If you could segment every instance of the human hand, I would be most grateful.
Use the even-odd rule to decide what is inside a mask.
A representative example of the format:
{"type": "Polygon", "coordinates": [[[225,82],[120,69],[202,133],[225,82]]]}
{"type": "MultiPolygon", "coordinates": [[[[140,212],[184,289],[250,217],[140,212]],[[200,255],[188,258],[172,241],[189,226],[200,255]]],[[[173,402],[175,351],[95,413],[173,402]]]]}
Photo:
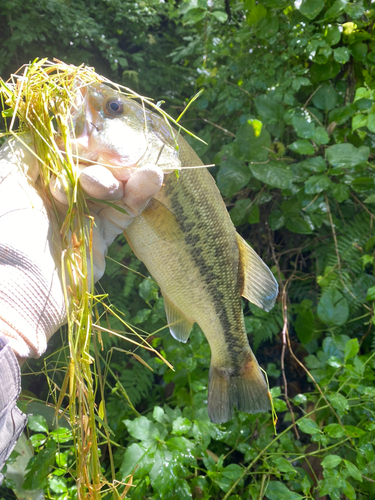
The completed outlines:
{"type": "MultiPolygon", "coordinates": [[[[11,139],[0,150],[0,334],[7,338],[12,348],[19,358],[38,357],[44,353],[49,339],[56,330],[66,322],[66,313],[61,272],[61,241],[60,230],[52,207],[44,195],[40,184],[38,164],[34,154],[18,140],[11,139]]],[[[162,185],[163,173],[160,168],[152,165],[143,166],[134,172],[126,182],[116,179],[110,171],[98,165],[82,167],[80,173],[80,184],[89,198],[108,201],[126,211],[127,215],[112,206],[103,205],[98,201],[88,201],[89,212],[94,218],[93,236],[92,240],[94,281],[100,279],[105,269],[105,258],[108,247],[114,240],[146,206],[150,198],[156,194],[162,185]]],[[[61,215],[67,210],[67,197],[58,178],[51,183],[51,191],[61,215]]]]}

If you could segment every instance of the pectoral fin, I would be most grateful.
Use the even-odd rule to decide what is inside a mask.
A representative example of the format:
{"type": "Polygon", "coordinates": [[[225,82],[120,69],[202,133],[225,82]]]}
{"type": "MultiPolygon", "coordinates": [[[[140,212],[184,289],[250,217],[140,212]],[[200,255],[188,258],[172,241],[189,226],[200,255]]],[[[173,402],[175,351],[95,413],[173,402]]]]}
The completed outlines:
{"type": "Polygon", "coordinates": [[[273,307],[278,294],[278,285],[275,278],[269,268],[257,254],[238,233],[237,238],[240,255],[240,272],[242,273],[243,283],[241,295],[252,303],[265,310],[268,311],[273,307]]]}
{"type": "Polygon", "coordinates": [[[172,335],[178,341],[186,343],[194,323],[194,322],[188,319],[168,298],[164,296],[164,304],[169,328],[172,335]]]}

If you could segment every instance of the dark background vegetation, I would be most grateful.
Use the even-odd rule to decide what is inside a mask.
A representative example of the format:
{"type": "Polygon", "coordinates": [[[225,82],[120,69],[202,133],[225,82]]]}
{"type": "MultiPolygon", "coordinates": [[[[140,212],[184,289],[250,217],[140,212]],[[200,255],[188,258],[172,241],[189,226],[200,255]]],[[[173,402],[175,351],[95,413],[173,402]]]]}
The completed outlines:
{"type": "MultiPolygon", "coordinates": [[[[112,434],[116,478],[121,481],[133,473],[133,485],[126,495],[135,499],[249,499],[290,500],[324,498],[375,499],[375,419],[374,301],[375,193],[374,188],[375,100],[375,9],[369,0],[258,0],[144,0],[76,0],[0,0],[0,74],[4,80],[21,65],[39,57],[57,58],[69,63],[90,65],[106,77],[165,103],[163,108],[176,118],[197,90],[206,90],[185,115],[182,123],[208,143],[190,142],[205,162],[217,164],[212,170],[236,228],[271,267],[281,286],[276,307],[268,314],[244,302],[245,323],[258,360],[267,371],[278,416],[276,432],[269,414],[251,415],[237,413],[230,423],[215,426],[207,420],[206,401],[210,354],[208,344],[196,326],[187,345],[179,345],[168,333],[161,294],[122,238],[112,246],[109,254],[127,268],[108,260],[107,273],[100,283],[128,323],[139,329],[175,368],[174,372],[143,350],[136,351],[153,371],[130,355],[112,348],[131,349],[115,338],[103,337],[103,368],[111,367],[106,374],[107,418],[112,434]]],[[[36,455],[25,484],[28,489],[43,487],[49,499],[75,498],[74,462],[69,437],[58,439],[42,418],[31,421],[29,430],[36,455]]],[[[40,359],[26,369],[23,386],[34,396],[52,402],[54,390],[42,372],[59,366],[64,341],[56,334],[45,365],[40,359]]],[[[101,449],[103,474],[111,481],[108,446],[101,449]]],[[[16,498],[10,489],[0,488],[2,498],[16,498]]],[[[63,381],[57,368],[54,378],[58,387],[63,381]]],[[[110,328],[122,328],[112,318],[110,328]]]]}

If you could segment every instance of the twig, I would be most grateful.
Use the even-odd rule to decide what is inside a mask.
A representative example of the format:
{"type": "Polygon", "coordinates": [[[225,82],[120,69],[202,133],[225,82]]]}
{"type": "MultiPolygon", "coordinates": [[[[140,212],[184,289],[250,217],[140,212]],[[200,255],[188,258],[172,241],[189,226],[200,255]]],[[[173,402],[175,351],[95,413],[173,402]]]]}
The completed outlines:
{"type": "Polygon", "coordinates": [[[278,272],[279,283],[282,288],[282,309],[283,319],[282,342],[283,343],[281,357],[281,367],[284,385],[285,400],[291,415],[294,431],[298,440],[300,439],[297,427],[295,422],[294,413],[289,400],[288,393],[288,386],[285,371],[285,366],[284,362],[286,347],[286,340],[288,329],[288,322],[287,299],[287,292],[286,292],[289,281],[284,285],[282,283],[280,266],[275,254],[273,242],[270,230],[268,226],[269,239],[271,248],[272,255],[278,272]]]}
{"type": "Polygon", "coordinates": [[[204,118],[202,118],[203,121],[210,124],[211,125],[221,130],[225,133],[234,138],[236,137],[236,135],[224,128],[204,118]]]}

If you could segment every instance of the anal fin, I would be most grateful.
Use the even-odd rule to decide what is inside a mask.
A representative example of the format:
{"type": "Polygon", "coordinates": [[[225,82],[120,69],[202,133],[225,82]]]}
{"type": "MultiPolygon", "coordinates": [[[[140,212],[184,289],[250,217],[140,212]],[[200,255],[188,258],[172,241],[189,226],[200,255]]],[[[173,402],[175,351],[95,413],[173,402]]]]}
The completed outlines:
{"type": "Polygon", "coordinates": [[[237,232],[237,238],[240,255],[240,272],[242,272],[243,286],[241,295],[252,303],[265,310],[268,311],[273,307],[278,294],[278,286],[277,281],[268,267],[258,255],[237,232]]]}
{"type": "Polygon", "coordinates": [[[175,339],[181,342],[187,343],[187,341],[194,323],[194,321],[189,320],[168,298],[164,296],[164,304],[167,317],[168,325],[170,332],[175,339]]]}

